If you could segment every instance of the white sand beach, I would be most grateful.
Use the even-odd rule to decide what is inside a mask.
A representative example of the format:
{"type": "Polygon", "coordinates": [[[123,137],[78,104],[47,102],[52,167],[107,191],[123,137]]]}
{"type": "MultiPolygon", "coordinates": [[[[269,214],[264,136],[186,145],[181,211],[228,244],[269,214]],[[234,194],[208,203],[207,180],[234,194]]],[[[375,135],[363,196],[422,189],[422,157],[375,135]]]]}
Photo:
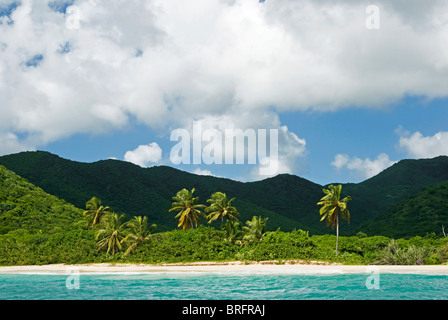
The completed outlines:
{"type": "Polygon", "coordinates": [[[437,274],[448,275],[448,265],[403,266],[397,266],[385,265],[377,266],[329,264],[317,262],[307,263],[302,263],[295,261],[280,264],[272,262],[247,263],[243,262],[235,262],[219,263],[209,262],[174,264],[162,264],[158,265],[142,264],[91,264],[69,265],[61,264],[38,266],[20,266],[0,267],[0,274],[67,274],[75,272],[82,274],[91,274],[98,273],[102,274],[115,273],[132,273],[136,274],[141,273],[168,272],[200,272],[221,273],[225,272],[234,273],[274,273],[297,274],[333,274],[356,273],[370,273],[374,272],[385,273],[437,274]]]}

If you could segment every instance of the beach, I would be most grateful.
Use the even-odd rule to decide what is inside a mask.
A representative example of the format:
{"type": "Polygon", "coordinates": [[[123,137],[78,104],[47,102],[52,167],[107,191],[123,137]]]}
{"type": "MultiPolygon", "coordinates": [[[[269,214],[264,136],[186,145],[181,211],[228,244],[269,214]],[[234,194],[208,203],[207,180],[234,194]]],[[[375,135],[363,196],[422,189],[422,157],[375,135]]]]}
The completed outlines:
{"type": "Polygon", "coordinates": [[[362,265],[343,265],[318,262],[311,263],[285,262],[281,264],[273,262],[255,262],[249,263],[236,261],[223,263],[218,262],[181,263],[175,264],[108,264],[104,263],[98,264],[86,264],[72,265],[60,264],[36,266],[14,266],[0,267],[0,274],[69,274],[75,272],[82,274],[96,274],[132,273],[130,274],[165,272],[177,272],[232,273],[274,273],[297,274],[335,274],[364,273],[368,274],[373,272],[386,273],[436,274],[448,275],[448,265],[413,265],[409,266],[385,265],[376,265],[372,266],[362,265]]]}
{"type": "Polygon", "coordinates": [[[0,300],[234,300],[379,300],[448,299],[448,265],[407,266],[388,266],[344,265],[321,263],[308,263],[286,262],[280,264],[273,262],[236,262],[216,262],[185,263],[167,264],[117,264],[104,263],[69,265],[59,264],[36,266],[20,266],[0,267],[0,300]]]}

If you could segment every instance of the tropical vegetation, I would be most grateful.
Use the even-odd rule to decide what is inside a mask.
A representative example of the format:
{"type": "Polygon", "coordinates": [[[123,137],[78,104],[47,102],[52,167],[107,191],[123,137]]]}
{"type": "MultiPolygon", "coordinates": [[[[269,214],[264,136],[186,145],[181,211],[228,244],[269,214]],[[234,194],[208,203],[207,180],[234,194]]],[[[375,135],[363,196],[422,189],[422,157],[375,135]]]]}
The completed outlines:
{"type": "MultiPolygon", "coordinates": [[[[283,231],[269,217],[258,215],[243,219],[244,199],[227,198],[224,192],[215,191],[203,197],[195,195],[195,189],[183,189],[173,193],[171,208],[167,206],[164,215],[175,221],[178,228],[173,230],[159,230],[146,215],[137,215],[130,218],[113,206],[103,203],[99,197],[86,197],[85,210],[79,209],[69,203],[45,192],[6,168],[0,166],[0,265],[31,265],[64,263],[68,264],[109,262],[120,263],[163,263],[209,261],[258,261],[271,260],[281,264],[288,260],[337,262],[347,264],[448,264],[448,238],[442,234],[428,233],[422,236],[399,238],[380,236],[370,236],[362,232],[348,236],[345,232],[341,235],[313,234],[300,228],[283,231]],[[208,206],[201,204],[201,199],[207,199],[208,206]],[[338,243],[337,254],[334,248],[334,242],[338,243]],[[191,218],[191,212],[195,213],[196,218],[191,218]],[[221,225],[215,225],[215,221],[221,221],[221,225]]],[[[348,218],[348,213],[343,213],[344,206],[348,201],[330,201],[341,197],[341,188],[331,187],[320,202],[329,209],[323,210],[321,217],[332,223],[337,213],[348,218]]],[[[426,195],[444,191],[445,187],[441,185],[440,189],[427,189],[426,195]]],[[[319,214],[314,217],[319,222],[319,214]]]]}
{"type": "Polygon", "coordinates": [[[174,217],[179,219],[178,227],[182,227],[184,231],[198,226],[201,222],[200,217],[205,217],[203,210],[206,206],[202,204],[197,204],[199,197],[193,197],[195,190],[194,188],[190,191],[184,189],[180,190],[172,199],[175,201],[172,204],[172,208],[168,211],[176,211],[179,213],[174,217]]]}
{"type": "MultiPolygon", "coordinates": [[[[209,206],[206,201],[213,193],[218,191],[226,194],[229,199],[236,197],[232,205],[236,205],[240,214],[238,218],[243,225],[255,215],[269,218],[267,231],[275,231],[279,226],[282,231],[291,231],[295,228],[309,231],[312,235],[323,235],[333,231],[315,217],[319,215],[319,207],[315,204],[322,196],[322,189],[327,187],[294,175],[283,174],[260,181],[242,182],[210,176],[200,176],[166,166],[156,166],[149,168],[142,168],[131,163],[112,159],[90,163],[84,163],[68,160],[47,152],[37,151],[0,156],[0,164],[52,195],[64,200],[78,208],[84,209],[87,201],[94,195],[102,200],[103,204],[111,207],[114,211],[126,214],[126,220],[136,216],[148,216],[148,221],[158,225],[157,232],[169,231],[177,228],[179,221],[166,213],[172,203],[172,196],[185,187],[196,189],[194,196],[199,197],[202,203],[209,206]]],[[[342,183],[342,191],[353,198],[349,203],[349,209],[353,214],[350,224],[340,221],[340,234],[354,236],[360,231],[370,235],[381,235],[393,238],[407,238],[434,232],[439,236],[443,236],[442,225],[448,227],[448,157],[438,157],[433,159],[403,160],[392,166],[370,179],[357,183],[342,183]],[[437,184],[445,187],[436,188],[437,184]]],[[[219,219],[210,226],[220,228],[219,219]]],[[[201,217],[202,223],[207,220],[201,217]]]]}
{"type": "Polygon", "coordinates": [[[148,220],[146,216],[142,217],[143,216],[135,216],[132,220],[128,221],[126,225],[128,227],[128,231],[126,236],[123,240],[128,246],[127,251],[126,249],[126,254],[130,254],[140,245],[146,241],[148,241],[152,235],[152,232],[157,228],[157,224],[148,225],[148,220]]]}
{"type": "Polygon", "coordinates": [[[268,218],[263,218],[259,216],[254,216],[251,220],[246,222],[246,226],[242,227],[245,232],[245,236],[244,234],[243,240],[246,240],[250,242],[254,242],[259,241],[266,235],[266,227],[268,218]]]}
{"type": "Polygon", "coordinates": [[[240,215],[238,211],[235,207],[231,205],[235,198],[228,200],[226,194],[221,192],[215,192],[210,196],[212,197],[206,201],[211,205],[209,207],[205,208],[205,212],[209,212],[209,216],[208,214],[207,218],[210,224],[220,218],[223,223],[223,219],[230,220],[239,220],[236,218],[240,215]]]}
{"type": "Polygon", "coordinates": [[[96,231],[96,240],[99,240],[97,244],[98,250],[105,249],[107,253],[113,255],[117,252],[122,250],[123,246],[122,244],[125,237],[125,225],[121,223],[124,216],[116,213],[110,213],[105,218],[105,223],[101,224],[100,228],[96,231]]]}
{"type": "Polygon", "coordinates": [[[83,214],[86,218],[88,222],[91,226],[94,226],[100,223],[102,218],[106,215],[111,212],[111,208],[110,207],[101,205],[101,201],[100,199],[96,197],[92,197],[86,204],[86,209],[83,213],[83,214]]]}
{"type": "Polygon", "coordinates": [[[339,227],[339,214],[344,219],[350,222],[350,213],[347,207],[348,201],[352,200],[350,196],[340,199],[341,193],[342,185],[331,185],[326,189],[322,189],[325,194],[317,204],[322,206],[318,213],[322,216],[321,221],[326,220],[326,225],[335,228],[336,226],[336,256],[338,253],[339,227]]]}

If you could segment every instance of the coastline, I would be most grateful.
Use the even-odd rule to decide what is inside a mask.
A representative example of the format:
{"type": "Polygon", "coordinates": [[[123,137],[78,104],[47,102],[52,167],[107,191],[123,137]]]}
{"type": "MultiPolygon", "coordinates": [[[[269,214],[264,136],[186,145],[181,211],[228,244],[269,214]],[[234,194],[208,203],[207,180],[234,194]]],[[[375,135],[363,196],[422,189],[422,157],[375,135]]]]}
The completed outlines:
{"type": "Polygon", "coordinates": [[[349,265],[333,264],[322,262],[312,262],[304,263],[296,261],[287,261],[281,264],[273,261],[251,262],[248,263],[237,261],[231,262],[209,262],[187,263],[159,264],[121,264],[99,263],[72,265],[60,264],[36,266],[14,266],[0,267],[0,274],[51,274],[60,275],[71,274],[74,272],[81,274],[135,274],[158,273],[236,273],[240,274],[253,273],[262,273],[307,274],[371,274],[372,272],[387,273],[425,274],[444,275],[448,275],[448,265],[367,265],[349,265]]]}

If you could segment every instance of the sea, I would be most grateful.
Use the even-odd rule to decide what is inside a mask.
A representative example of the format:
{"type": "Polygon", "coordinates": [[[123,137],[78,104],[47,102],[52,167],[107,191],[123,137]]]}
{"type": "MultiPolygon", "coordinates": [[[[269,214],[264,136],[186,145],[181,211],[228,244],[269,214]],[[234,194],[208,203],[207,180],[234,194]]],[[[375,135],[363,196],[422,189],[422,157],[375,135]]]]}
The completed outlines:
{"type": "Polygon", "coordinates": [[[153,272],[155,273],[85,274],[0,274],[0,300],[344,300],[448,300],[448,276],[429,274],[398,274],[388,273],[375,275],[350,273],[332,274],[307,274],[239,273],[169,272],[153,272]]]}

